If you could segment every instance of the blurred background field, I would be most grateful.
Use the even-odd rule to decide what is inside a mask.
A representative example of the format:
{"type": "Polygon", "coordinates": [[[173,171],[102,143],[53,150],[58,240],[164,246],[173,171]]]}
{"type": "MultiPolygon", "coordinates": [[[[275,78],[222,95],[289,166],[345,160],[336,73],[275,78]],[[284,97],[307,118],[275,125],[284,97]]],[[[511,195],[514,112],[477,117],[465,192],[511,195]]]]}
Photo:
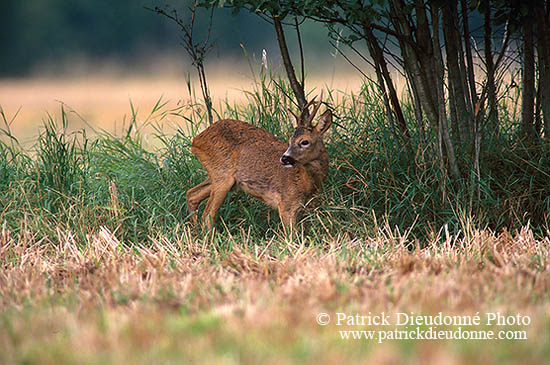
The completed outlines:
{"type": "MultiPolygon", "coordinates": [[[[138,121],[146,118],[160,98],[167,103],[166,109],[183,107],[183,111],[191,109],[184,107],[200,102],[200,97],[189,94],[188,79],[184,72],[169,74],[161,70],[127,75],[122,75],[114,69],[109,73],[93,72],[91,74],[69,75],[28,76],[23,78],[0,79],[0,105],[8,117],[15,117],[11,126],[12,133],[26,145],[35,140],[43,123],[48,114],[59,118],[61,106],[65,106],[68,111],[72,110],[79,114],[69,113],[69,130],[85,129],[93,134],[93,128],[100,128],[115,134],[120,133],[132,115],[132,106],[137,109],[138,121]]],[[[243,61],[246,67],[233,61],[229,64],[219,64],[210,68],[209,83],[213,98],[213,105],[218,113],[224,113],[227,104],[240,104],[247,101],[246,93],[253,89],[254,81],[253,75],[243,54],[243,61]]],[[[308,87],[319,90],[327,86],[331,89],[358,93],[364,80],[345,65],[335,66],[325,74],[317,73],[308,79],[308,87]]],[[[185,124],[183,118],[172,118],[172,124],[165,124],[165,133],[173,133],[180,123],[185,124]]],[[[198,87],[195,78],[191,76],[192,90],[198,87]]],[[[179,60],[173,60],[173,67],[179,60]]]]}
{"type": "MultiPolygon", "coordinates": [[[[59,116],[61,102],[81,116],[70,116],[70,129],[87,128],[85,121],[91,126],[115,132],[131,114],[130,102],[144,117],[160,98],[168,102],[168,107],[176,107],[198,101],[189,94],[188,82],[192,82],[192,90],[199,89],[194,70],[179,41],[180,35],[176,26],[147,8],[165,5],[160,1],[74,1],[69,4],[53,0],[28,3],[11,0],[0,3],[0,40],[4,48],[0,61],[0,105],[9,118],[18,113],[11,127],[12,134],[27,142],[37,137],[39,127],[46,115],[59,116]]],[[[239,103],[246,99],[242,92],[252,89],[254,74],[261,68],[262,52],[266,53],[269,67],[280,69],[281,58],[271,26],[254,15],[243,12],[233,17],[228,9],[218,9],[213,20],[215,26],[211,38],[213,46],[207,57],[207,73],[215,110],[222,114],[226,102],[239,103]]],[[[358,92],[362,83],[361,75],[331,49],[322,26],[306,23],[302,30],[308,64],[308,89],[312,90],[324,86],[343,91],[358,92]]],[[[203,35],[208,24],[198,21],[195,30],[203,35]]],[[[297,51],[295,37],[290,36],[288,41],[293,52],[297,51]]],[[[176,3],[183,14],[190,1],[176,3]]]]}

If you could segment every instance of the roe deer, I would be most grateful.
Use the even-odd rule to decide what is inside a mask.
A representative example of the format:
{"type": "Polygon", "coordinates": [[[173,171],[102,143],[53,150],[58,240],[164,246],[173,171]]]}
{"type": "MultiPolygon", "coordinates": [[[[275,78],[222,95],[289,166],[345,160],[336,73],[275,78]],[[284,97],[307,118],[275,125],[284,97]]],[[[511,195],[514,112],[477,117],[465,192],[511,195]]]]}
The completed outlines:
{"type": "Polygon", "coordinates": [[[204,199],[209,198],[201,218],[210,230],[213,226],[218,211],[228,192],[236,187],[253,196],[261,199],[270,206],[278,210],[281,221],[286,226],[294,226],[301,206],[321,185],[328,173],[329,158],[321,137],[329,128],[332,122],[332,115],[330,109],[321,115],[314,127],[312,122],[322,102],[313,100],[302,109],[301,114],[293,120],[294,132],[288,145],[263,129],[242,121],[229,119],[217,121],[193,139],[191,151],[200,161],[208,173],[208,179],[187,191],[187,204],[194,223],[197,219],[195,213],[199,205],[204,199]],[[310,105],[314,105],[312,113],[306,117],[310,105]]]}

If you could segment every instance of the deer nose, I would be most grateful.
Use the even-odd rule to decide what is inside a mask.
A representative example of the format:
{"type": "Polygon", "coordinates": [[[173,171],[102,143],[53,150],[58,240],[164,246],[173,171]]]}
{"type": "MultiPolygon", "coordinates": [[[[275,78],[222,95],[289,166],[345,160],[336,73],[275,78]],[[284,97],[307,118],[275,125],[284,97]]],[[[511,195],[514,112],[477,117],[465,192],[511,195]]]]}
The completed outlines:
{"type": "Polygon", "coordinates": [[[290,167],[294,165],[296,163],[295,159],[285,154],[280,159],[281,164],[286,167],[290,167]]]}

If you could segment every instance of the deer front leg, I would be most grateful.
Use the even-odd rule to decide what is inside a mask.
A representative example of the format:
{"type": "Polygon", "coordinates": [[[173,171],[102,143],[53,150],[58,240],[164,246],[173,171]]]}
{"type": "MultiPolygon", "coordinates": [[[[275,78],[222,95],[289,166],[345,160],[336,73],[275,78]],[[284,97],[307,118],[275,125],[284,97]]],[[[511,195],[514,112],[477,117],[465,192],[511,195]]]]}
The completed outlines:
{"type": "Polygon", "coordinates": [[[291,231],[296,224],[298,215],[300,209],[300,205],[295,202],[290,203],[288,202],[280,202],[278,205],[278,210],[281,221],[285,228],[285,232],[287,228],[291,231]]]}

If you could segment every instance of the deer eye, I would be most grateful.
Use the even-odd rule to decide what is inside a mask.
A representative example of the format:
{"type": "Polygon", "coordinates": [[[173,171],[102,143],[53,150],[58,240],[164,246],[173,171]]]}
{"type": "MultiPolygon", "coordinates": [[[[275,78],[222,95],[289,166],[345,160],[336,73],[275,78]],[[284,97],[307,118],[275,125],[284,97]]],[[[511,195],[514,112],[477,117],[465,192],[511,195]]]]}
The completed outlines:
{"type": "Polygon", "coordinates": [[[307,140],[303,140],[300,142],[300,146],[304,147],[309,145],[310,142],[307,140]]]}

